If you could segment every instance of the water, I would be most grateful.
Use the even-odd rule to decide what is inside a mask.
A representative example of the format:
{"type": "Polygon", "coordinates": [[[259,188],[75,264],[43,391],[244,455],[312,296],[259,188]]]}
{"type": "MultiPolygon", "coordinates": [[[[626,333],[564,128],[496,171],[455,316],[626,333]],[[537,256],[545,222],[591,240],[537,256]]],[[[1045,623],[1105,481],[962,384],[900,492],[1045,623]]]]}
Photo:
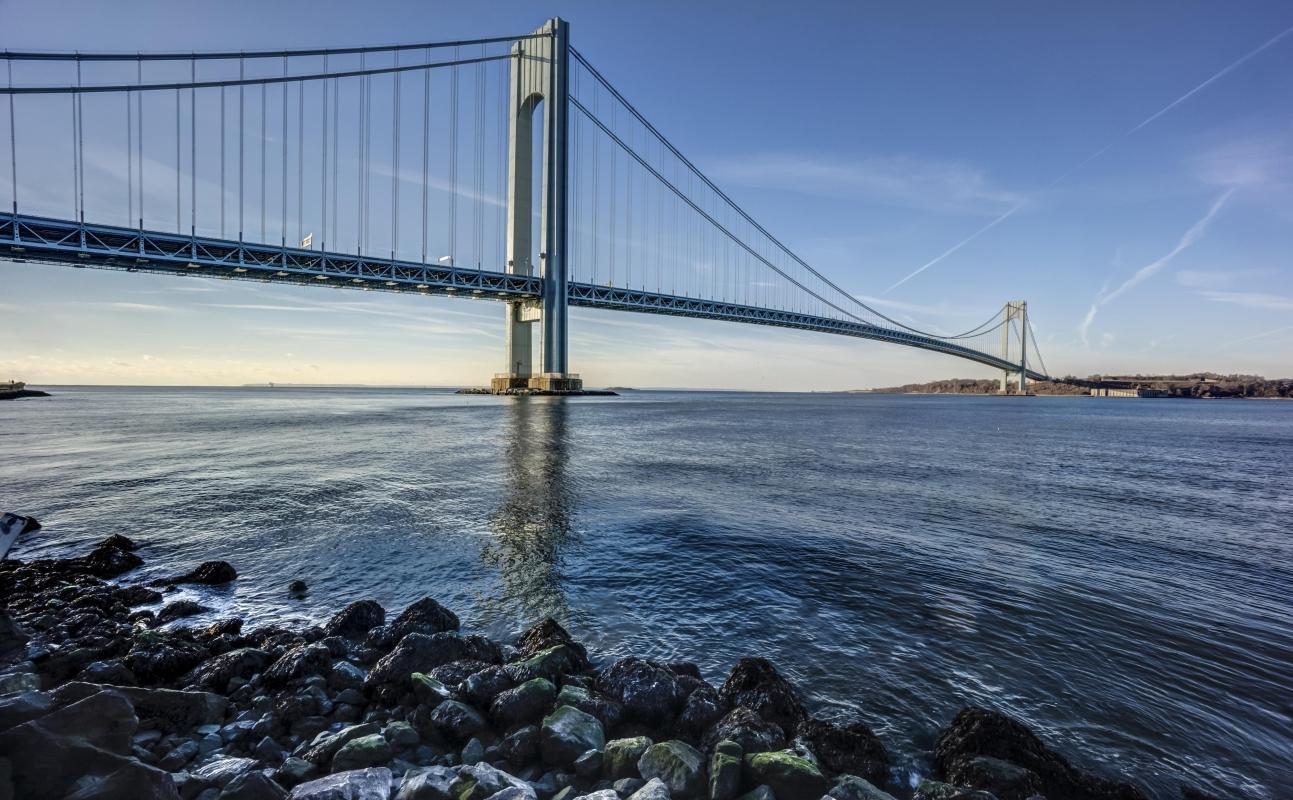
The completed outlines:
{"type": "Polygon", "coordinates": [[[872,726],[900,761],[902,778],[928,770],[924,753],[963,703],[989,704],[1019,716],[1080,765],[1105,775],[1129,775],[1160,798],[1175,798],[1182,779],[1226,797],[1273,798],[1293,796],[1293,538],[1293,403],[946,397],[636,393],[619,399],[515,400],[410,390],[68,389],[47,400],[0,404],[0,507],[38,514],[48,527],[20,544],[16,557],[83,552],[90,542],[119,531],[141,541],[149,575],[172,573],[212,557],[230,560],[243,576],[231,589],[204,590],[203,602],[259,620],[324,618],[346,602],[371,596],[393,611],[428,593],[458,612],[467,627],[506,637],[545,614],[556,615],[603,659],[627,654],[695,660],[714,682],[742,655],[767,655],[806,690],[813,707],[826,715],[856,716],[872,726]],[[297,576],[312,586],[306,600],[292,600],[284,589],[297,576]]]}

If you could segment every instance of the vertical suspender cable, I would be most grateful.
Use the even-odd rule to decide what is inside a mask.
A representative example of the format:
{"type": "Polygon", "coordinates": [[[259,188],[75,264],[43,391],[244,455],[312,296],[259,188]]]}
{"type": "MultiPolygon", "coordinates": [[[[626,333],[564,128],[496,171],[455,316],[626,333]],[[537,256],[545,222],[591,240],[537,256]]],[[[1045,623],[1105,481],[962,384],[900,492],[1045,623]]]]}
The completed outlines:
{"type": "MultiPolygon", "coordinates": [[[[285,80],[282,86],[282,108],[280,176],[280,224],[281,232],[280,247],[286,247],[287,215],[287,167],[288,149],[287,145],[288,135],[288,114],[289,84],[286,80],[288,72],[288,56],[283,56],[283,76],[285,80]]],[[[300,88],[304,88],[303,82],[300,88]]]]}
{"type": "Polygon", "coordinates": [[[507,111],[507,88],[509,65],[507,61],[500,61],[497,66],[499,73],[497,133],[497,153],[496,172],[498,195],[498,203],[496,207],[496,234],[498,250],[497,266],[501,269],[505,269],[506,259],[506,243],[505,220],[507,151],[507,129],[509,122],[507,111]]]}
{"type": "MultiPolygon", "coordinates": [[[[399,217],[399,181],[400,117],[401,79],[400,72],[392,72],[393,88],[393,120],[392,143],[392,170],[391,257],[391,261],[395,260],[398,247],[399,217]]],[[[399,66],[399,51],[395,51],[395,67],[399,66]]]]}
{"type": "MultiPolygon", "coordinates": [[[[320,252],[326,252],[328,225],[329,196],[328,191],[328,159],[329,137],[328,123],[329,111],[329,81],[325,78],[321,83],[322,112],[321,123],[322,140],[321,149],[321,180],[320,184],[322,203],[320,252]]],[[[325,52],[324,59],[324,75],[328,74],[328,56],[325,52]]]]}
{"type": "MultiPolygon", "coordinates": [[[[77,155],[79,180],[78,189],[79,221],[83,226],[85,221],[85,202],[84,195],[85,173],[83,150],[84,137],[83,130],[83,115],[82,94],[78,91],[76,95],[77,155]]],[[[79,90],[81,85],[81,63],[78,57],[77,64],[77,84],[79,90]]]]}
{"type": "MultiPolygon", "coordinates": [[[[18,204],[16,162],[16,125],[14,96],[11,92],[8,97],[10,138],[12,208],[15,215],[17,214],[18,204]]],[[[6,59],[9,88],[13,87],[12,70],[12,59],[6,59]]],[[[16,237],[17,231],[16,225],[14,231],[16,237]]],[[[128,120],[129,118],[129,105],[128,107],[128,120]]]]}
{"type": "MultiPolygon", "coordinates": [[[[138,97],[136,121],[138,126],[137,147],[138,188],[139,194],[139,229],[142,234],[145,213],[144,206],[144,161],[143,157],[144,147],[143,109],[145,93],[141,90],[138,97]]],[[[142,59],[138,59],[137,64],[137,83],[142,86],[142,59]]],[[[140,244],[142,250],[142,238],[140,244]]]]}
{"type": "Polygon", "coordinates": [[[127,148],[128,164],[128,226],[133,226],[135,222],[134,211],[134,128],[133,95],[132,91],[126,91],[127,148]]]}
{"type": "MultiPolygon", "coordinates": [[[[485,127],[484,118],[485,96],[485,62],[478,62],[474,73],[476,78],[474,137],[473,147],[474,161],[474,201],[473,225],[475,256],[478,270],[482,268],[482,254],[484,242],[484,207],[483,203],[484,181],[484,153],[485,127]]],[[[481,44],[481,56],[485,55],[485,46],[481,44]]]]}
{"type": "Polygon", "coordinates": [[[181,144],[181,91],[177,88],[175,92],[175,120],[176,142],[175,152],[176,168],[175,192],[176,204],[176,230],[177,234],[182,232],[182,206],[181,202],[182,190],[182,167],[181,144]]]}
{"type": "MultiPolygon", "coordinates": [[[[303,219],[303,208],[304,204],[303,189],[304,143],[303,127],[304,123],[304,100],[305,82],[301,80],[298,84],[298,153],[297,166],[298,188],[297,195],[298,227],[297,238],[298,244],[304,240],[303,219]]],[[[286,171],[286,164],[283,169],[286,171]]]]}
{"type": "Polygon", "coordinates": [[[370,244],[371,197],[370,192],[371,183],[372,95],[372,78],[366,75],[363,79],[365,90],[364,115],[363,119],[364,131],[364,140],[363,163],[364,168],[363,185],[363,240],[366,247],[370,244]]]}
{"type": "MultiPolygon", "coordinates": [[[[450,265],[456,265],[457,192],[458,154],[458,106],[459,84],[459,66],[451,66],[450,154],[450,195],[448,243],[450,265]]],[[[459,60],[459,47],[454,47],[454,61],[459,60]]]]}
{"type": "MultiPolygon", "coordinates": [[[[238,117],[239,131],[239,156],[238,160],[239,174],[238,185],[239,189],[238,214],[238,240],[241,245],[243,241],[244,231],[244,182],[245,172],[244,168],[245,150],[244,116],[245,112],[245,87],[240,83],[239,88],[239,113],[238,117]]],[[[245,76],[245,58],[240,58],[239,65],[240,81],[245,76]]],[[[240,247],[240,260],[243,255],[240,247]]]]}
{"type": "MultiPolygon", "coordinates": [[[[363,152],[364,79],[360,77],[357,82],[357,98],[358,112],[356,116],[357,125],[356,176],[355,196],[356,200],[356,230],[357,254],[362,256],[363,248],[362,234],[363,230],[362,222],[363,218],[362,196],[363,168],[362,158],[363,152]]],[[[365,55],[360,53],[360,67],[361,71],[365,69],[365,55]]]]}
{"type": "Polygon", "coordinates": [[[261,98],[260,125],[261,129],[260,134],[260,223],[261,233],[260,242],[264,243],[267,238],[266,221],[266,182],[267,106],[267,84],[261,84],[260,90],[261,98]]]}
{"type": "MultiPolygon", "coordinates": [[[[196,234],[196,110],[196,89],[191,87],[189,95],[190,100],[190,197],[191,237],[195,238],[196,234]]],[[[196,83],[196,58],[190,60],[191,70],[191,83],[196,83]]]]}
{"type": "MultiPolygon", "coordinates": [[[[601,134],[594,129],[593,133],[592,174],[593,190],[592,207],[592,254],[589,277],[590,283],[596,284],[597,269],[599,264],[601,244],[601,231],[599,222],[600,198],[601,183],[600,178],[600,144],[601,134]]],[[[593,92],[593,116],[598,118],[598,110],[600,94],[599,88],[594,83],[593,92]]]]}
{"type": "MultiPolygon", "coordinates": [[[[73,195],[74,211],[76,218],[83,223],[83,216],[80,211],[79,190],[80,192],[79,159],[78,155],[80,139],[78,132],[79,121],[78,106],[80,96],[78,92],[70,96],[72,136],[72,153],[73,195]]],[[[80,61],[78,56],[76,64],[78,88],[80,83],[80,61]]]]}
{"type": "Polygon", "coordinates": [[[339,200],[338,187],[340,167],[339,160],[339,108],[340,104],[339,79],[333,79],[332,116],[331,126],[332,136],[331,170],[332,190],[332,228],[335,237],[339,238],[340,234],[338,219],[339,209],[339,200]]]}
{"type": "MultiPolygon", "coordinates": [[[[423,120],[422,143],[421,214],[421,261],[425,264],[427,260],[428,238],[428,209],[429,149],[429,127],[430,115],[429,110],[430,96],[430,81],[431,69],[423,69],[423,120]]],[[[430,52],[429,47],[424,56],[424,61],[430,63],[430,52]]]]}
{"type": "MultiPolygon", "coordinates": [[[[609,275],[607,286],[613,286],[615,282],[615,272],[617,257],[617,213],[618,171],[618,148],[610,147],[610,184],[609,207],[608,212],[610,229],[609,275]]],[[[618,135],[617,112],[618,103],[612,102],[610,129],[618,135]]]]}
{"type": "Polygon", "coordinates": [[[220,232],[221,238],[225,238],[226,232],[226,209],[227,205],[226,182],[227,171],[226,166],[226,110],[227,102],[225,86],[221,86],[220,91],[220,232]]]}

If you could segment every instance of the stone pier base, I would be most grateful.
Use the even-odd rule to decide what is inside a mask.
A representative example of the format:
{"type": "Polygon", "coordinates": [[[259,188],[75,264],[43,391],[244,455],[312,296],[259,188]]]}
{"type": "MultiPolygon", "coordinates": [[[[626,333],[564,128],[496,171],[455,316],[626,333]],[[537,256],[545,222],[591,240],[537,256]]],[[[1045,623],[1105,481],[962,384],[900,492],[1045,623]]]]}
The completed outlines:
{"type": "MultiPolygon", "coordinates": [[[[580,375],[568,373],[548,373],[529,376],[501,373],[492,376],[489,393],[499,395],[615,395],[615,392],[603,390],[585,390],[580,375]]],[[[482,394],[484,390],[473,390],[482,394]]]]}

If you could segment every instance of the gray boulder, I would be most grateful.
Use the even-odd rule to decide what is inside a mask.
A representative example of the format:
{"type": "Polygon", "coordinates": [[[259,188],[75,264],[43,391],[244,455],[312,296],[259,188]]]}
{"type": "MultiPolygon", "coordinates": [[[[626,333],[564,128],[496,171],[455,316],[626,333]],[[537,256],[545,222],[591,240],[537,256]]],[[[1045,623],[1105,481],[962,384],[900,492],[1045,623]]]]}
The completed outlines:
{"type": "Polygon", "coordinates": [[[543,720],[540,733],[540,749],[544,761],[555,766],[569,766],[587,750],[602,750],[606,744],[602,725],[595,717],[569,706],[560,706],[543,720]]]}
{"type": "Polygon", "coordinates": [[[779,800],[819,800],[831,789],[831,785],[815,764],[789,751],[777,751],[746,755],[743,760],[743,777],[747,786],[768,786],[779,800]]]}
{"type": "Polygon", "coordinates": [[[835,800],[895,800],[891,795],[883,791],[865,779],[852,775],[842,775],[837,778],[833,787],[828,795],[835,800]]]}
{"type": "Polygon", "coordinates": [[[440,766],[432,766],[409,771],[405,774],[394,800],[454,800],[450,789],[458,779],[458,773],[451,768],[440,766]]]}
{"type": "Polygon", "coordinates": [[[649,781],[654,778],[661,780],[668,789],[671,796],[680,800],[703,797],[706,793],[705,778],[705,763],[703,755],[689,744],[678,740],[672,740],[651,745],[644,753],[637,764],[641,777],[649,781]]]}
{"type": "Polygon", "coordinates": [[[333,758],[331,766],[333,772],[343,772],[385,765],[391,761],[393,754],[391,748],[385,738],[379,734],[372,734],[351,739],[338,749],[333,758]]]}
{"type": "Polygon", "coordinates": [[[390,770],[384,767],[378,767],[333,774],[295,786],[289,795],[289,800],[389,800],[392,775],[390,770]]]}
{"type": "Polygon", "coordinates": [[[430,724],[433,729],[444,737],[456,742],[463,742],[488,730],[489,726],[486,720],[476,709],[454,700],[446,700],[435,708],[430,715],[430,724]]]}
{"type": "Polygon", "coordinates": [[[669,789],[661,779],[657,778],[653,778],[646,782],[642,787],[629,796],[628,800],[671,800],[671,796],[669,789]]]}
{"type": "Polygon", "coordinates": [[[77,701],[105,691],[117,692],[128,699],[140,719],[157,721],[161,729],[175,731],[186,730],[202,725],[219,723],[223,721],[228,702],[226,698],[211,692],[166,689],[162,688],[108,686],[81,682],[71,682],[61,686],[53,693],[55,702],[60,705],[77,701]]]}
{"type": "Polygon", "coordinates": [[[633,657],[628,657],[618,661],[599,675],[596,685],[601,692],[622,705],[626,719],[639,721],[649,725],[662,726],[672,720],[681,709],[686,699],[686,691],[674,673],[663,665],[633,657]]]}
{"type": "Polygon", "coordinates": [[[618,779],[639,777],[638,762],[646,751],[654,744],[650,738],[643,736],[617,739],[607,742],[604,749],[603,772],[606,778],[613,781],[618,779]]]}
{"type": "Polygon", "coordinates": [[[516,687],[497,694],[490,707],[490,718],[500,730],[505,730],[516,725],[534,722],[542,718],[551,707],[557,695],[556,687],[545,678],[535,678],[516,687]]]}
{"type": "Polygon", "coordinates": [[[220,800],[284,800],[288,792],[271,779],[259,771],[253,771],[244,774],[229,782],[219,796],[220,800]]]}
{"type": "Polygon", "coordinates": [[[225,757],[211,762],[191,772],[194,778],[206,784],[217,786],[222,788],[238,777],[254,770],[257,766],[256,760],[251,758],[225,757]]]}
{"type": "Polygon", "coordinates": [[[353,640],[362,640],[370,630],[383,624],[385,619],[385,610],[373,600],[361,600],[349,604],[330,619],[324,628],[325,634],[353,640]]]}

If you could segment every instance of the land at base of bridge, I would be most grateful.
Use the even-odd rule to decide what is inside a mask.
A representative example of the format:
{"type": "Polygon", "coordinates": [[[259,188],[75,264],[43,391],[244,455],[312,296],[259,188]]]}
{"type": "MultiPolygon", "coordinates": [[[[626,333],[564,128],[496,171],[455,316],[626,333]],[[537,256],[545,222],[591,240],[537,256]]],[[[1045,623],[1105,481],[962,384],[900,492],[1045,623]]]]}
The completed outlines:
{"type": "Polygon", "coordinates": [[[0,384],[0,400],[12,400],[25,398],[42,397],[47,397],[52,396],[48,393],[40,390],[27,389],[25,383],[18,381],[11,381],[4,384],[0,384]]]}
{"type": "MultiPolygon", "coordinates": [[[[825,717],[803,699],[805,694],[764,658],[741,658],[721,681],[709,682],[692,662],[598,658],[551,618],[539,621],[510,643],[461,630],[458,616],[428,596],[392,616],[374,600],[354,600],[321,623],[248,624],[187,599],[167,599],[179,585],[228,586],[238,579],[233,565],[213,560],[170,578],[145,583],[131,576],[144,563],[131,539],[115,534],[76,558],[0,564],[0,762],[0,797],[129,797],[138,800],[282,800],[321,800],[339,797],[409,800],[837,800],[1083,798],[1145,800],[1136,784],[1099,779],[1075,767],[1018,721],[992,710],[965,707],[946,724],[923,764],[894,764],[882,739],[860,721],[825,717]],[[202,624],[184,624],[199,613],[208,615],[202,624]]],[[[301,599],[310,590],[304,581],[284,578],[283,593],[301,599]]]]}
{"type": "MultiPolygon", "coordinates": [[[[1090,376],[1084,379],[1069,376],[1051,381],[1030,381],[1027,388],[1031,395],[1084,395],[1109,393],[1103,396],[1125,396],[1208,399],[1218,398],[1293,399],[1293,378],[1273,379],[1250,375],[1224,375],[1216,373],[1196,373],[1187,375],[1090,376]]],[[[865,390],[852,390],[857,393],[954,394],[1000,394],[1001,384],[999,379],[948,379],[931,382],[865,390]]]]}
{"type": "Polygon", "coordinates": [[[457,390],[456,394],[471,395],[529,396],[618,396],[618,392],[608,389],[603,390],[595,389],[562,390],[542,389],[537,389],[525,387],[516,387],[497,390],[481,387],[470,387],[457,390]]]}

